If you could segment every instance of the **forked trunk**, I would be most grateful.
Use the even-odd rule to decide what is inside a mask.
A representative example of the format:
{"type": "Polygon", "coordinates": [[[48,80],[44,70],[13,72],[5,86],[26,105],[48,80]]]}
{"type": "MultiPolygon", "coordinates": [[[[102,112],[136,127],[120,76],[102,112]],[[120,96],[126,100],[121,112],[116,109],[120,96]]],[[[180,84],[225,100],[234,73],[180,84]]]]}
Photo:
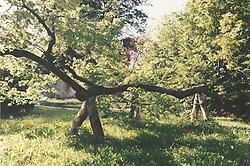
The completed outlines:
{"type": "Polygon", "coordinates": [[[73,135],[77,135],[78,133],[79,128],[83,122],[89,116],[90,121],[92,130],[94,135],[97,142],[102,143],[104,140],[104,134],[102,126],[100,120],[96,105],[96,97],[92,97],[87,100],[88,101],[83,102],[83,103],[79,111],[75,117],[72,124],[71,130],[71,134],[73,135]]]}

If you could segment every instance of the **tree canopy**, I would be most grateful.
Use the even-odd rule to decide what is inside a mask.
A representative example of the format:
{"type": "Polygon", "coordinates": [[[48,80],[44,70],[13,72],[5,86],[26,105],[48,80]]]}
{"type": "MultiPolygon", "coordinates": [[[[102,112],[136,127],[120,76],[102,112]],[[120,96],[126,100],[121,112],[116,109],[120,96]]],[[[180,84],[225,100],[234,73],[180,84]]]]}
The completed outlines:
{"type": "MultiPolygon", "coordinates": [[[[130,18],[124,17],[120,14],[115,6],[119,9],[124,10],[120,6],[124,5],[130,8],[126,1],[105,1],[105,4],[110,4],[114,7],[106,11],[102,18],[97,19],[95,18],[86,17],[86,11],[91,12],[92,8],[90,4],[85,4],[78,0],[72,1],[30,1],[7,1],[12,5],[12,9],[1,16],[1,55],[5,55],[9,54],[18,57],[25,57],[34,61],[45,67],[71,86],[76,92],[77,99],[84,100],[90,96],[110,94],[126,90],[130,87],[139,87],[146,90],[172,94],[172,90],[162,88],[151,85],[123,85],[115,87],[111,86],[104,87],[104,85],[112,85],[114,81],[121,83],[121,81],[113,78],[121,78],[114,75],[122,75],[127,72],[121,72],[127,69],[124,62],[125,58],[120,54],[121,50],[121,46],[117,36],[119,31],[130,18]]],[[[139,1],[132,4],[136,6],[145,1],[139,1]]],[[[177,92],[177,97],[184,97],[177,92]]],[[[105,8],[111,5],[101,5],[105,8]]]]}
{"type": "Polygon", "coordinates": [[[250,18],[249,1],[243,0],[236,1],[232,0],[226,1],[204,0],[190,0],[184,13],[178,13],[172,14],[166,17],[164,24],[160,29],[158,33],[159,41],[154,44],[149,44],[149,51],[145,58],[144,63],[150,67],[145,70],[143,75],[155,82],[161,83],[165,86],[172,87],[180,87],[200,83],[206,84],[209,86],[207,93],[210,99],[211,111],[214,107],[218,111],[224,110],[245,115],[249,113],[247,104],[249,104],[250,75],[250,52],[249,47],[250,37],[250,33],[249,29],[250,25],[250,18]]]}

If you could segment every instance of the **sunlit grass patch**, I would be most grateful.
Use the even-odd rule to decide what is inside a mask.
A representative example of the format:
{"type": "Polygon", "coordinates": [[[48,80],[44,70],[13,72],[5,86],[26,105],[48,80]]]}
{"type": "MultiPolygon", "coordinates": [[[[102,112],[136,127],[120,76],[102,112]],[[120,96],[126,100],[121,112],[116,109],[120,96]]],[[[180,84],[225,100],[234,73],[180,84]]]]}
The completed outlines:
{"type": "Polygon", "coordinates": [[[32,139],[26,138],[21,135],[10,135],[7,139],[7,137],[3,138],[1,144],[5,144],[5,148],[3,150],[3,157],[1,161],[3,165],[56,165],[65,165],[74,163],[79,164],[84,160],[90,160],[93,156],[83,150],[80,152],[66,146],[58,139],[51,139],[49,140],[45,138],[40,138],[32,139]]]}
{"type": "MultiPolygon", "coordinates": [[[[134,165],[217,165],[249,165],[250,147],[250,137],[249,124],[239,120],[235,120],[224,118],[212,118],[209,122],[197,121],[193,123],[183,117],[167,116],[161,119],[152,119],[143,114],[141,121],[135,121],[128,118],[128,112],[122,112],[110,113],[101,119],[106,137],[104,144],[95,144],[89,120],[86,120],[80,129],[78,137],[70,137],[68,133],[73,119],[78,110],[77,108],[62,107],[56,108],[47,108],[38,106],[29,115],[15,119],[6,119],[0,121],[0,142],[1,146],[0,151],[0,165],[33,165],[134,165]]],[[[53,101],[58,107],[59,104],[53,101]]]]}
{"type": "Polygon", "coordinates": [[[51,100],[46,100],[38,102],[41,104],[39,105],[48,106],[58,107],[69,108],[74,108],[78,109],[80,107],[81,103],[81,102],[76,99],[67,99],[63,100],[53,99],[49,99],[51,100]]]}
{"type": "Polygon", "coordinates": [[[223,155],[216,153],[208,151],[204,148],[200,146],[192,147],[180,146],[182,147],[174,148],[172,152],[174,159],[178,164],[179,165],[198,165],[196,166],[203,165],[238,165],[236,161],[234,161],[229,158],[225,158],[223,155]]]}

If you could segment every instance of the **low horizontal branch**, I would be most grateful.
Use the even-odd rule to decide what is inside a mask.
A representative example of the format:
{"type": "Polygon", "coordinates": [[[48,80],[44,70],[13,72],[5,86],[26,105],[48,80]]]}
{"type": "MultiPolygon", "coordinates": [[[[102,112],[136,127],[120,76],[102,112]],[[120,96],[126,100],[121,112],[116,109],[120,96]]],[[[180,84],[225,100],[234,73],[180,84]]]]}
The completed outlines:
{"type": "Polygon", "coordinates": [[[184,89],[177,89],[160,87],[155,85],[151,85],[141,84],[135,85],[131,84],[114,87],[110,88],[108,87],[98,86],[94,84],[88,80],[82,77],[77,77],[79,76],[74,73],[73,69],[70,73],[73,74],[73,77],[80,79],[84,82],[89,85],[89,89],[85,89],[74,80],[68,76],[65,72],[62,71],[58,68],[52,63],[46,60],[41,58],[30,52],[23,50],[14,49],[9,51],[3,52],[5,53],[0,52],[0,55],[8,55],[6,54],[12,55],[16,57],[25,57],[34,61],[45,67],[59,77],[76,91],[76,98],[80,100],[80,101],[84,101],[90,97],[102,95],[109,95],[118,93],[123,92],[128,90],[128,88],[139,88],[149,92],[155,92],[159,93],[173,96],[179,99],[183,99],[184,98],[195,94],[196,93],[204,92],[206,90],[207,86],[203,84],[194,86],[184,89]]]}
{"type": "Polygon", "coordinates": [[[128,90],[128,88],[139,88],[149,92],[155,92],[159,93],[173,96],[179,99],[182,99],[186,97],[194,95],[196,93],[200,93],[205,91],[207,87],[206,85],[202,84],[194,86],[184,89],[177,89],[160,87],[155,85],[147,85],[141,84],[137,85],[127,84],[129,85],[125,85],[111,88],[102,87],[98,87],[90,88],[88,91],[89,95],[91,96],[106,95],[118,93],[123,92],[128,90]]]}
{"type": "Polygon", "coordinates": [[[147,91],[154,92],[158,92],[158,93],[170,95],[175,97],[179,99],[182,99],[186,97],[194,95],[196,93],[200,93],[205,91],[207,87],[205,84],[202,84],[194,86],[184,89],[179,89],[165,88],[157,86],[151,85],[138,85],[138,87],[147,91]]]}

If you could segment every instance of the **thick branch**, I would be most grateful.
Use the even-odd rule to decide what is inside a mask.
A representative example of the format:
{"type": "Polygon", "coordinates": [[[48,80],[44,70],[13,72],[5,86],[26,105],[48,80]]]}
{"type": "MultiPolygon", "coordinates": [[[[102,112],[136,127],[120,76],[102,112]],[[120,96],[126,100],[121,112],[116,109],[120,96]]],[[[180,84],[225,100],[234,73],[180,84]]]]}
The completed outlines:
{"type": "Polygon", "coordinates": [[[24,57],[36,62],[41,65],[45,67],[50,71],[56,75],[61,79],[72,87],[77,93],[76,97],[81,101],[83,101],[87,99],[88,98],[88,94],[86,89],[81,86],[76,82],[72,79],[65,73],[59,69],[52,63],[39,57],[32,53],[28,51],[15,49],[13,50],[8,50],[4,52],[5,53],[0,52],[0,55],[12,55],[16,57],[24,57]]]}
{"type": "Polygon", "coordinates": [[[92,97],[100,95],[108,95],[126,91],[130,88],[138,88],[151,92],[155,92],[174,96],[175,97],[181,99],[195,94],[196,93],[202,92],[206,90],[207,86],[203,84],[194,86],[183,90],[179,89],[165,88],[153,85],[146,85],[140,84],[136,85],[130,84],[116,87],[110,88],[99,86],[94,84],[88,80],[77,75],[76,74],[71,68],[68,68],[71,73],[74,77],[76,77],[81,80],[87,84],[91,85],[88,90],[82,87],[65,73],[59,69],[52,63],[41,58],[30,52],[22,50],[14,49],[14,50],[3,53],[0,52],[0,55],[4,55],[8,54],[12,55],[16,57],[25,57],[34,61],[44,66],[50,71],[52,72],[60,78],[71,86],[76,92],[76,98],[80,100],[80,101],[84,101],[90,97],[92,97]]]}
{"type": "Polygon", "coordinates": [[[82,58],[82,55],[78,53],[74,50],[72,49],[73,48],[69,46],[65,52],[66,54],[72,57],[76,57],[74,58],[78,59],[82,58]]]}
{"type": "MultiPolygon", "coordinates": [[[[85,78],[78,75],[77,74],[70,66],[66,65],[65,64],[65,69],[72,74],[73,78],[86,84],[91,87],[95,87],[99,86],[90,81],[86,79],[85,78]]],[[[70,47],[68,47],[68,49],[64,52],[68,55],[72,57],[74,57],[78,59],[80,59],[82,56],[70,47]]]]}
{"type": "Polygon", "coordinates": [[[183,89],[184,90],[180,89],[164,88],[152,85],[138,85],[138,87],[147,91],[156,92],[160,93],[165,94],[171,95],[179,99],[183,99],[184,98],[195,94],[196,93],[204,92],[206,90],[207,86],[203,84],[198,85],[194,86],[193,86],[189,88],[183,89]]]}
{"type": "Polygon", "coordinates": [[[40,17],[38,13],[34,12],[36,11],[30,8],[23,2],[23,7],[29,11],[38,21],[45,29],[48,35],[48,37],[49,35],[51,39],[48,45],[47,51],[45,53],[46,57],[51,60],[53,60],[53,58],[51,54],[52,53],[52,49],[56,42],[56,40],[55,33],[51,31],[47,24],[46,24],[44,19],[40,17]]]}
{"type": "Polygon", "coordinates": [[[90,81],[86,79],[85,78],[78,75],[76,73],[72,68],[69,68],[71,67],[67,65],[66,64],[65,69],[71,73],[74,79],[76,79],[82,82],[87,84],[87,85],[92,87],[96,87],[99,86],[90,81]]]}
{"type": "Polygon", "coordinates": [[[134,87],[135,88],[140,88],[147,91],[152,92],[157,92],[163,94],[171,95],[179,99],[181,99],[195,94],[196,93],[202,92],[206,90],[207,86],[203,84],[190,87],[191,88],[183,89],[184,90],[179,89],[165,88],[153,85],[146,85],[141,84],[137,85],[125,85],[112,88],[98,87],[98,89],[95,88],[91,89],[90,87],[89,91],[88,89],[90,96],[101,95],[106,95],[113,94],[126,91],[130,88],[134,87]]]}

